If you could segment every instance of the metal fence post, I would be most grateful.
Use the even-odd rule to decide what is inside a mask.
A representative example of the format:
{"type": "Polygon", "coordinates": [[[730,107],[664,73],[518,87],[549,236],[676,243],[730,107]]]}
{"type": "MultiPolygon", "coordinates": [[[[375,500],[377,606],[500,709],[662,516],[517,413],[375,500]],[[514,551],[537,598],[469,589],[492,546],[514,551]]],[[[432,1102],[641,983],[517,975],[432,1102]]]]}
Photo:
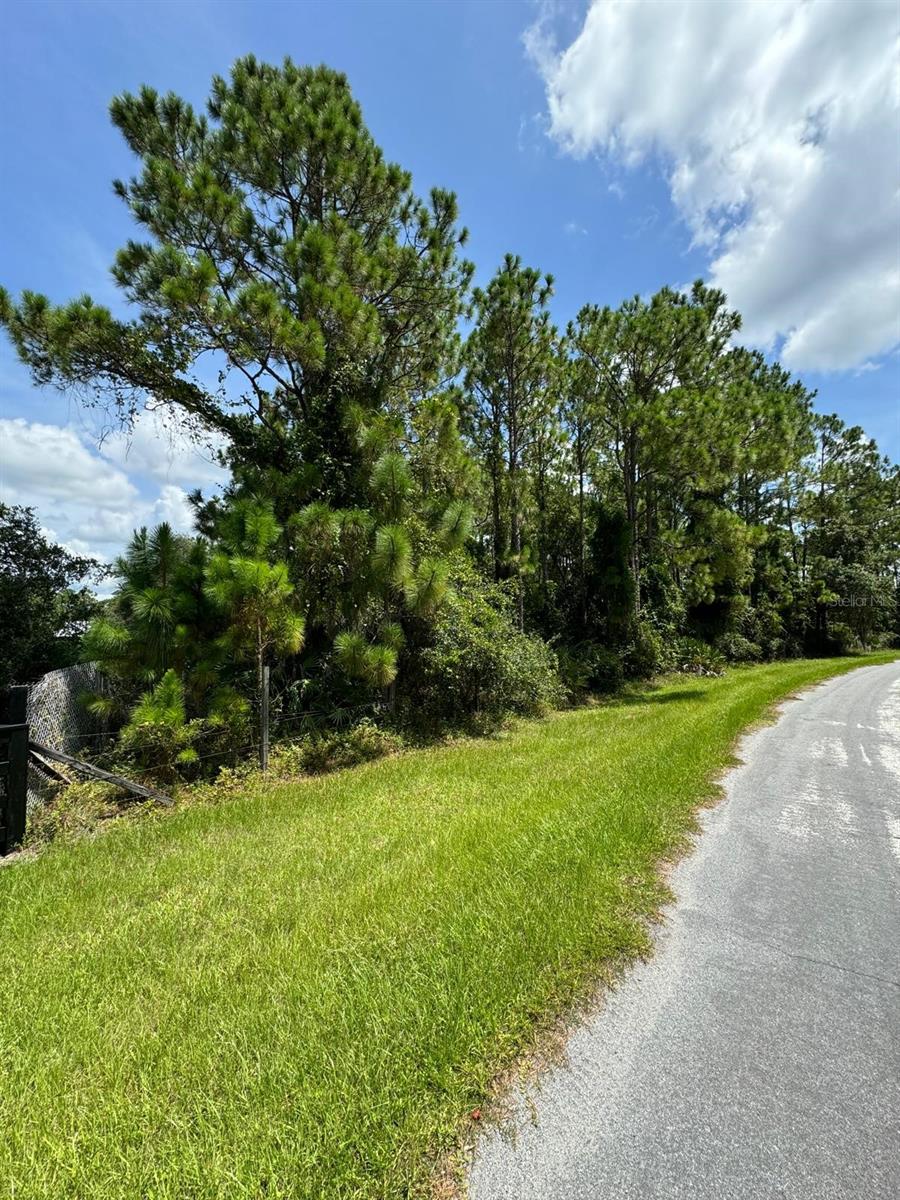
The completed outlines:
{"type": "Polygon", "coordinates": [[[28,729],[26,721],[28,689],[27,685],[8,688],[0,710],[0,785],[3,789],[0,805],[0,853],[6,854],[24,838],[26,819],[28,742],[28,729]]]}

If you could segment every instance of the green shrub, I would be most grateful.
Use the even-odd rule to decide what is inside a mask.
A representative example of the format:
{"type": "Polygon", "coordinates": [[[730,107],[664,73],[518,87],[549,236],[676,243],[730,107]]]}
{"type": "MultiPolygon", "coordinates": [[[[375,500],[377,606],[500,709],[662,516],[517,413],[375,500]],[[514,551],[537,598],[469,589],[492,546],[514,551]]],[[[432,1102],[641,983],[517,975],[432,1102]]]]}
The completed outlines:
{"type": "Polygon", "coordinates": [[[622,657],[618,652],[602,646],[596,646],[590,660],[590,685],[593,690],[598,692],[611,693],[619,690],[624,682],[625,673],[622,657]]]}
{"type": "Polygon", "coordinates": [[[537,714],[560,704],[565,697],[556,655],[542,639],[519,631],[514,621],[510,597],[503,586],[485,581],[469,563],[457,563],[452,585],[436,615],[424,647],[410,657],[405,671],[403,700],[406,716],[416,722],[423,720],[464,724],[477,715],[499,718],[506,714],[537,714]]]}
{"type": "Polygon", "coordinates": [[[184,685],[176,672],[170,668],[155,687],[143,694],[120,732],[117,749],[125,761],[152,775],[171,781],[181,777],[196,777],[205,763],[212,770],[248,741],[249,706],[246,701],[230,688],[221,688],[212,695],[209,706],[210,715],[203,719],[187,720],[184,685]]]}
{"type": "Polygon", "coordinates": [[[564,684],[570,696],[575,698],[588,692],[611,693],[619,690],[624,682],[625,672],[622,654],[596,641],[585,641],[573,647],[567,647],[559,652],[559,670],[564,684]]]}
{"type": "Polygon", "coordinates": [[[723,674],[726,665],[723,657],[716,649],[700,639],[685,636],[675,639],[671,649],[670,658],[672,667],[679,672],[703,676],[715,676],[723,674]]]}
{"type": "Polygon", "coordinates": [[[867,648],[871,650],[877,650],[900,649],[900,634],[891,631],[879,634],[870,639],[867,648]]]}
{"type": "Polygon", "coordinates": [[[561,683],[570,699],[577,699],[587,693],[590,688],[590,665],[582,653],[582,646],[560,648],[557,653],[558,667],[561,683]]]}
{"type": "Polygon", "coordinates": [[[280,751],[280,767],[289,762],[295,762],[298,773],[319,774],[368,762],[397,752],[404,747],[402,740],[397,734],[379,727],[371,718],[364,718],[349,729],[312,736],[280,751]]]}
{"type": "Polygon", "coordinates": [[[728,662],[738,663],[759,661],[763,656],[761,647],[742,634],[735,632],[728,632],[717,638],[714,644],[717,652],[728,662]]]}
{"type": "Polygon", "coordinates": [[[174,775],[178,766],[195,762],[197,757],[193,742],[198,732],[198,722],[189,722],[186,717],[184,687],[176,672],[170,668],[154,687],[143,694],[134,708],[128,721],[120,733],[118,747],[124,756],[141,768],[159,775],[174,775]]]}
{"type": "Polygon", "coordinates": [[[628,676],[634,678],[647,678],[671,666],[667,656],[665,644],[659,631],[647,620],[639,620],[636,625],[632,638],[626,647],[623,656],[623,669],[628,676]]]}
{"type": "Polygon", "coordinates": [[[845,622],[835,622],[830,625],[824,637],[822,652],[828,656],[840,656],[857,652],[863,647],[857,633],[845,622]]]}
{"type": "Polygon", "coordinates": [[[781,658],[796,657],[802,653],[802,646],[796,638],[792,637],[786,628],[782,609],[775,603],[761,598],[755,605],[748,605],[741,617],[737,632],[759,648],[759,659],[768,661],[781,658]]]}

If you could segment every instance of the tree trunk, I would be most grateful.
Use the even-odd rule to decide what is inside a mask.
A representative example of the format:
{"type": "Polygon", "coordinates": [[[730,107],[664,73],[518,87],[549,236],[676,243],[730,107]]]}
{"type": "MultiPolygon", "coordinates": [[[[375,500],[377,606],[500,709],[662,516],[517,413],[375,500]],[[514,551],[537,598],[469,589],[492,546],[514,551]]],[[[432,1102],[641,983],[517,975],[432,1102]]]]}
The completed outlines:
{"type": "MultiPolygon", "coordinates": [[[[383,702],[388,712],[393,713],[396,706],[396,678],[384,689],[383,702]]],[[[389,595],[385,597],[384,606],[384,619],[385,625],[390,624],[392,615],[389,595]]]]}
{"type": "Polygon", "coordinates": [[[514,382],[510,381],[510,398],[507,423],[508,431],[508,471],[510,495],[509,500],[510,508],[509,519],[510,541],[510,554],[516,566],[517,590],[517,610],[519,629],[524,630],[524,603],[521,552],[522,546],[519,513],[519,457],[518,400],[513,396],[514,382]]]}
{"type": "Polygon", "coordinates": [[[542,603],[546,602],[548,579],[546,521],[546,469],[542,462],[538,468],[537,481],[538,530],[539,542],[540,579],[542,594],[542,603]]]}
{"type": "Polygon", "coordinates": [[[587,622],[586,567],[585,526],[584,513],[585,506],[584,495],[584,457],[579,439],[577,452],[578,470],[578,511],[579,533],[579,583],[580,611],[582,630],[586,630],[587,622]]]}
{"type": "Polygon", "coordinates": [[[510,529],[510,554],[516,564],[517,596],[517,613],[519,629],[524,630],[524,594],[521,555],[521,531],[518,518],[517,505],[515,495],[517,483],[513,482],[511,486],[510,529]]]}
{"type": "Polygon", "coordinates": [[[259,760],[261,770],[266,772],[268,765],[269,735],[269,688],[268,669],[264,661],[264,648],[260,645],[257,652],[257,671],[259,695],[260,729],[259,760]]]}
{"type": "Polygon", "coordinates": [[[502,578],[502,567],[504,555],[504,536],[501,509],[501,485],[500,474],[495,460],[491,470],[492,484],[492,539],[494,579],[496,583],[502,578]]]}
{"type": "Polygon", "coordinates": [[[640,585],[639,511],[637,487],[636,436],[633,431],[629,431],[625,444],[623,468],[623,477],[626,514],[630,532],[629,565],[633,580],[634,590],[633,610],[635,619],[639,617],[641,608],[640,585]]]}
{"type": "Polygon", "coordinates": [[[515,566],[517,585],[517,613],[519,629],[524,630],[524,592],[521,557],[522,545],[521,530],[518,507],[518,464],[511,460],[510,469],[510,554],[515,566]]]}

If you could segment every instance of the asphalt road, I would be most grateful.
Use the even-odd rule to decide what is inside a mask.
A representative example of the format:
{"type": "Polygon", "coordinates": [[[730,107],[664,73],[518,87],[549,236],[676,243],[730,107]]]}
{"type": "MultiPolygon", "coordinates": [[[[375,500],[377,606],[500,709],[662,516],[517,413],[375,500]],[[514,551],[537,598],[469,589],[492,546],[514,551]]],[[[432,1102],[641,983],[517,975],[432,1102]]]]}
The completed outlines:
{"type": "Polygon", "coordinates": [[[900,1197],[900,664],[857,669],[786,704],[777,724],[749,735],[740,746],[744,765],[729,774],[724,802],[703,816],[704,834],[672,876],[677,903],[669,909],[654,958],[639,966],[570,1040],[568,1063],[544,1076],[529,1097],[519,1095],[516,1128],[486,1133],[478,1146],[470,1181],[470,1200],[894,1200],[900,1197]]]}

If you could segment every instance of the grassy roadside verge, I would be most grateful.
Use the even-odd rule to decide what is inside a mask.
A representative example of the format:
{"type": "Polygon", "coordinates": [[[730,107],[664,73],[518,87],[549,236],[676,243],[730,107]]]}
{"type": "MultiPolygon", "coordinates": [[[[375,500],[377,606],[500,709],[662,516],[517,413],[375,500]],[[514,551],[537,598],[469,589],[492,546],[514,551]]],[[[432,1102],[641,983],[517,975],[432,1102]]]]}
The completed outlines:
{"type": "Polygon", "coordinates": [[[616,703],[523,724],[504,738],[400,756],[336,775],[277,786],[155,820],[121,824],[94,840],[52,847],[36,861],[0,872],[0,1177],[16,1200],[50,1196],[97,1200],[152,1200],[397,1198],[426,1192],[430,1156],[451,1143],[466,1112],[481,1102],[492,1078],[547,1020],[596,978],[647,948],[646,920],[664,899],[658,863],[680,848],[738,733],[787,693],[890,654],[865,659],[801,661],[734,670],[721,679],[678,679],[616,703]]]}

